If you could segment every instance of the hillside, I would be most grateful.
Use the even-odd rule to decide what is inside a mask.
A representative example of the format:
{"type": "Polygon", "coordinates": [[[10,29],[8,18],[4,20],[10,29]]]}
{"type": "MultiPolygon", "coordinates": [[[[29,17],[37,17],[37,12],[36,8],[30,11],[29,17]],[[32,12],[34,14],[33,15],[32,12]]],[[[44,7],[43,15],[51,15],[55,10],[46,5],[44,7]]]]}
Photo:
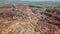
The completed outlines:
{"type": "Polygon", "coordinates": [[[60,34],[60,10],[49,9],[43,8],[32,7],[26,6],[15,6],[17,7],[12,6],[8,6],[6,7],[5,5],[4,7],[0,7],[0,34],[60,34]],[[59,13],[59,14],[58,15],[58,13],[59,13]]]}

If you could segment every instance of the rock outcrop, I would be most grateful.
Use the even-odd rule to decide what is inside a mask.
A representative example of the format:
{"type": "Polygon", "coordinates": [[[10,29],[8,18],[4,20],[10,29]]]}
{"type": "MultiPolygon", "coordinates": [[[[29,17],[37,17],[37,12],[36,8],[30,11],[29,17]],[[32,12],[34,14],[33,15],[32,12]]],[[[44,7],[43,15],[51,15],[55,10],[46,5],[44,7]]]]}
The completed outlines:
{"type": "Polygon", "coordinates": [[[0,34],[60,34],[60,11],[56,10],[48,10],[50,9],[45,10],[45,8],[39,8],[35,7],[34,9],[34,7],[24,6],[20,6],[16,8],[12,8],[12,7],[7,9],[6,7],[6,9],[4,8],[1,9],[0,7],[0,34]]]}

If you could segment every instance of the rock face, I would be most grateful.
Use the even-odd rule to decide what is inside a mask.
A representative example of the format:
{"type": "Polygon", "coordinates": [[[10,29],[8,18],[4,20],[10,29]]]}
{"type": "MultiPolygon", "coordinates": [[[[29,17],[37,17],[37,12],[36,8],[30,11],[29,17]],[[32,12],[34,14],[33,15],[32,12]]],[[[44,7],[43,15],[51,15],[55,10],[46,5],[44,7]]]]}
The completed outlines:
{"type": "Polygon", "coordinates": [[[45,8],[38,8],[34,7],[36,8],[32,7],[24,6],[20,6],[16,8],[7,8],[9,9],[5,8],[7,9],[3,8],[1,9],[0,7],[0,34],[60,34],[60,15],[59,11],[60,13],[60,11],[56,10],[48,10],[50,9],[45,10],[45,8]],[[58,14],[58,13],[59,13],[59,14],[58,14]]]}

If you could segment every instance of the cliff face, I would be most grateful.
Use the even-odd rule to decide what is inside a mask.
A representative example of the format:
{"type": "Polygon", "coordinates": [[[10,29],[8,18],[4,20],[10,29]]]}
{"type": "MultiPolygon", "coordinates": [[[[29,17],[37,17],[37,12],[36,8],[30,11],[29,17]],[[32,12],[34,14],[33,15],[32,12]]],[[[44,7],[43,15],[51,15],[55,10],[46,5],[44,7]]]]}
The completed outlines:
{"type": "MultiPolygon", "coordinates": [[[[60,34],[60,28],[59,30],[60,26],[60,20],[59,22],[60,18],[60,17],[56,12],[60,12],[56,10],[55,11],[53,10],[48,10],[50,9],[45,10],[45,8],[39,8],[26,6],[20,6],[16,8],[13,7],[11,8],[8,8],[8,11],[6,7],[6,9],[2,8],[2,10],[0,7],[0,34],[60,34]],[[52,14],[52,12],[53,12],[53,13],[52,14]],[[58,19],[57,20],[57,18],[58,18],[58,19]]],[[[60,13],[59,13],[59,14],[60,14],[60,13]]]]}

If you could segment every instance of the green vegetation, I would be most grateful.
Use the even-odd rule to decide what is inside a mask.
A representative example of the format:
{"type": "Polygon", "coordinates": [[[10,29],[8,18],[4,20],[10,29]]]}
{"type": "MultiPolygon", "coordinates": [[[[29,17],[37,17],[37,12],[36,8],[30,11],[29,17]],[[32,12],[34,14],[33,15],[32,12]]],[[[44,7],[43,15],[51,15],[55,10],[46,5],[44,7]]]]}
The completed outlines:
{"type": "Polygon", "coordinates": [[[35,2],[23,1],[17,1],[13,2],[14,1],[10,2],[0,2],[0,6],[6,6],[4,5],[15,4],[20,5],[24,4],[22,5],[34,6],[39,7],[52,9],[52,8],[57,10],[60,10],[60,8],[57,6],[60,6],[60,2],[54,2],[50,1],[40,2],[35,2]],[[57,8],[55,8],[55,7],[56,7],[57,8]]]}
{"type": "Polygon", "coordinates": [[[53,9],[60,10],[60,8],[55,8],[53,9]]]}

